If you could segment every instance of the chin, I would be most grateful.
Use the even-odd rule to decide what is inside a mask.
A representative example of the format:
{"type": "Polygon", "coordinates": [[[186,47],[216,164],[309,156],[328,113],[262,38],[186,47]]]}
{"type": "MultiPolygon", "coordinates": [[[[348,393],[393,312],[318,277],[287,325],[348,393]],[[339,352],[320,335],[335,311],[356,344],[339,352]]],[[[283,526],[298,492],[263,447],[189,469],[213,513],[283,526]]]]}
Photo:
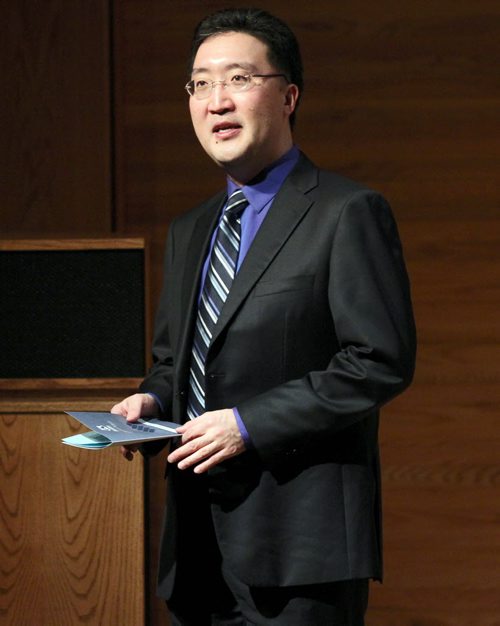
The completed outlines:
{"type": "Polygon", "coordinates": [[[238,154],[227,154],[229,153],[220,154],[212,153],[211,156],[214,161],[222,168],[229,168],[232,166],[238,165],[244,159],[244,155],[238,154]]]}
{"type": "Polygon", "coordinates": [[[228,163],[244,159],[248,152],[248,146],[242,146],[240,141],[234,140],[220,140],[216,141],[214,140],[208,147],[207,151],[212,158],[222,163],[228,163]]]}

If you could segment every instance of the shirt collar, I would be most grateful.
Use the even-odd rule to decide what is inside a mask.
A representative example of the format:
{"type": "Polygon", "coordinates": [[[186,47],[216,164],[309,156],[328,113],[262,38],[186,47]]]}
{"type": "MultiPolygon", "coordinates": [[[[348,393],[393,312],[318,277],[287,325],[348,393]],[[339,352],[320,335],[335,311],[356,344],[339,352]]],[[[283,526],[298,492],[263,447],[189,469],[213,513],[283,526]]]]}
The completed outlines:
{"type": "MultiPolygon", "coordinates": [[[[299,148],[295,145],[270,166],[262,171],[255,179],[241,188],[250,205],[256,212],[260,213],[270,202],[278,192],[286,178],[298,161],[300,154],[299,148]]],[[[238,185],[228,178],[227,181],[227,189],[228,197],[239,188],[238,185]]]]}

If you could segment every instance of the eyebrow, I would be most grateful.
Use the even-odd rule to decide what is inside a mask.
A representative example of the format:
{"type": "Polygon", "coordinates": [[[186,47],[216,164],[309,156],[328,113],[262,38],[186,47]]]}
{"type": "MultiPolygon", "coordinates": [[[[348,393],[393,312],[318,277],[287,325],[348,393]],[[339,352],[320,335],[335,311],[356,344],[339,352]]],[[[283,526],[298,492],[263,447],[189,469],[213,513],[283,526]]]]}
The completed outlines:
{"type": "MultiPolygon", "coordinates": [[[[243,62],[235,62],[227,65],[222,69],[225,71],[229,71],[233,69],[241,69],[250,73],[257,71],[257,67],[251,63],[243,62]]],[[[201,73],[210,73],[211,69],[200,67],[198,68],[193,68],[191,74],[194,75],[201,73]]]]}

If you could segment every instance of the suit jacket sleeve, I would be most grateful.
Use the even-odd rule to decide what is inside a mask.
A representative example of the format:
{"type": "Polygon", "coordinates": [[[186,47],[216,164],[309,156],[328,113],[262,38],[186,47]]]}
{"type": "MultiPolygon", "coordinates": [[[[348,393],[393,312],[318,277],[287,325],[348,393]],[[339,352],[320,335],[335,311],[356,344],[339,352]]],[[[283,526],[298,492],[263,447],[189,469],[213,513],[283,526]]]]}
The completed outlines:
{"type": "Polygon", "coordinates": [[[333,354],[326,368],[309,372],[238,404],[238,408],[256,450],[261,458],[272,463],[290,453],[314,445],[376,412],[379,407],[404,389],[412,380],[415,357],[415,331],[411,305],[409,285],[397,229],[389,206],[379,194],[364,190],[350,195],[339,214],[329,257],[328,286],[328,302],[338,350],[333,354]]]}
{"type": "Polygon", "coordinates": [[[140,391],[153,393],[158,399],[167,419],[172,419],[171,411],[173,395],[173,356],[171,345],[167,309],[169,301],[168,293],[170,289],[172,280],[172,259],[174,251],[173,237],[174,223],[169,230],[166,243],[162,294],[161,295],[156,315],[152,354],[153,362],[150,371],[140,386],[140,391]]]}

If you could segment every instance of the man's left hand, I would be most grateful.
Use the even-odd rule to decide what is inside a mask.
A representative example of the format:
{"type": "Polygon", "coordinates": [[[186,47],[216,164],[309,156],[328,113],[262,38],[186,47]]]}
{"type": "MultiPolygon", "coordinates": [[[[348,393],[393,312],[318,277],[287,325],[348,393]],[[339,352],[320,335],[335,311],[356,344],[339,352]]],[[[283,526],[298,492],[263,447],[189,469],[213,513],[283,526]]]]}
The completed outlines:
{"type": "Polygon", "coordinates": [[[205,472],[223,461],[242,453],[245,449],[245,445],[238,427],[235,415],[232,409],[223,409],[221,410],[207,412],[177,428],[178,433],[182,434],[182,445],[170,453],[168,457],[168,463],[178,463],[179,470],[195,466],[193,471],[198,474],[205,472]]]}

